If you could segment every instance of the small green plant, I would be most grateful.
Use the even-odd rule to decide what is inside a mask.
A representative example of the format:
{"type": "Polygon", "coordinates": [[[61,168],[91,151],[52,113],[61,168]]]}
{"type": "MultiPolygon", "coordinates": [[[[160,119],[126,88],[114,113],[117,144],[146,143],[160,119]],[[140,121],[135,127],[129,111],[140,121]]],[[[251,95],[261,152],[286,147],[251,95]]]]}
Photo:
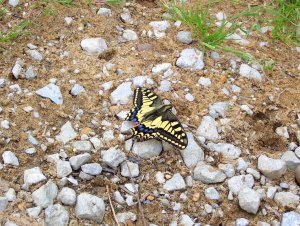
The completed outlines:
{"type": "Polygon", "coordinates": [[[0,32],[0,43],[4,43],[5,42],[10,41],[21,35],[25,34],[25,32],[24,30],[29,26],[30,22],[29,20],[24,20],[26,21],[23,21],[11,29],[7,34],[2,34],[4,33],[0,32]]]}
{"type": "Polygon", "coordinates": [[[125,3],[123,0],[105,0],[104,2],[109,5],[114,6],[121,5],[125,3]]]}
{"type": "Polygon", "coordinates": [[[272,71],[275,65],[275,61],[272,59],[268,60],[267,60],[263,62],[263,70],[266,71],[272,71]]]}
{"type": "Polygon", "coordinates": [[[62,5],[69,6],[74,5],[74,0],[57,0],[58,3],[62,5]]]}

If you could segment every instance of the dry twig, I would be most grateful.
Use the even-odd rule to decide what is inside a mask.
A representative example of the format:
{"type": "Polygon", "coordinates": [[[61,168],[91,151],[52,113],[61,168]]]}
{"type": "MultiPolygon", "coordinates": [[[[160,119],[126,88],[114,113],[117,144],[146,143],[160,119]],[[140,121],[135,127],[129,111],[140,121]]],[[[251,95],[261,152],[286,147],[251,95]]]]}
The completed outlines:
{"type": "Polygon", "coordinates": [[[106,185],[106,188],[109,201],[110,205],[113,215],[115,221],[117,225],[118,226],[120,226],[120,224],[119,224],[116,216],[115,211],[113,207],[112,202],[110,197],[110,193],[108,185],[106,185]]]}

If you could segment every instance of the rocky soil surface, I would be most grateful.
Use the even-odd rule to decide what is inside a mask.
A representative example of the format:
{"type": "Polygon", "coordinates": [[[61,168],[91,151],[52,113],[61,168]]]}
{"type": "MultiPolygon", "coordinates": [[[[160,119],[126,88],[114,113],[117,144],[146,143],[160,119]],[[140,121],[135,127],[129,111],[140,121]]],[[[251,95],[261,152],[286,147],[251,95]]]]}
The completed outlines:
{"type": "MultiPolygon", "coordinates": [[[[257,59],[277,59],[273,71],[263,71],[260,63],[248,63],[228,53],[216,52],[203,52],[189,30],[183,23],[166,20],[161,17],[165,11],[157,4],[151,2],[130,3],[119,7],[97,6],[92,7],[79,3],[71,8],[57,4],[55,15],[38,17],[28,29],[29,33],[9,43],[3,43],[5,50],[0,57],[0,224],[5,226],[20,225],[117,225],[116,221],[125,225],[185,225],[236,225],[283,226],[300,225],[299,187],[295,179],[295,173],[300,184],[300,130],[299,47],[289,46],[271,39],[267,31],[263,34],[236,34],[241,38],[231,45],[251,53],[257,59]],[[164,142],[153,140],[142,142],[126,141],[121,133],[131,127],[132,123],[124,121],[124,117],[132,105],[133,90],[138,86],[144,86],[152,89],[163,98],[171,102],[188,135],[189,146],[180,152],[164,142]]],[[[11,12],[4,21],[4,27],[18,19],[15,15],[27,17],[31,12],[31,2],[9,7],[11,12]]],[[[222,20],[224,14],[232,15],[237,8],[220,2],[212,11],[217,20],[222,20]]]]}

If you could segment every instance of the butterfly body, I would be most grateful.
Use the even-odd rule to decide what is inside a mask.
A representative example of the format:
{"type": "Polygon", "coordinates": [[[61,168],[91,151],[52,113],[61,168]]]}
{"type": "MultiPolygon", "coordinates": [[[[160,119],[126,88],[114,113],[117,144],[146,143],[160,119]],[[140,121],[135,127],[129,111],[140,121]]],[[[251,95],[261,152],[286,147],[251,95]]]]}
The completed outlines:
{"type": "Polygon", "coordinates": [[[166,141],[178,148],[182,149],[186,148],[187,144],[187,137],[180,123],[176,117],[171,110],[172,106],[163,104],[162,100],[155,93],[148,89],[139,87],[135,91],[133,101],[134,106],[128,114],[125,120],[129,120],[135,122],[135,126],[130,130],[132,137],[136,137],[138,141],[146,140],[148,139],[155,138],[166,141]]]}

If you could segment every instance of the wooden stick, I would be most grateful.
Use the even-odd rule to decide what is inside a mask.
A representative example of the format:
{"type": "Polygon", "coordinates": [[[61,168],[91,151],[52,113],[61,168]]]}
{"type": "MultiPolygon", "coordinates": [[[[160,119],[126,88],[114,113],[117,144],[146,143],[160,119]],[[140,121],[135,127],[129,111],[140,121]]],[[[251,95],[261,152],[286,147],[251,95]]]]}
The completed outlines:
{"type": "Polygon", "coordinates": [[[116,216],[115,211],[113,207],[113,205],[110,197],[110,193],[108,185],[106,185],[106,188],[107,192],[110,205],[113,215],[115,221],[117,225],[118,226],[120,226],[120,224],[119,224],[116,216]]]}

